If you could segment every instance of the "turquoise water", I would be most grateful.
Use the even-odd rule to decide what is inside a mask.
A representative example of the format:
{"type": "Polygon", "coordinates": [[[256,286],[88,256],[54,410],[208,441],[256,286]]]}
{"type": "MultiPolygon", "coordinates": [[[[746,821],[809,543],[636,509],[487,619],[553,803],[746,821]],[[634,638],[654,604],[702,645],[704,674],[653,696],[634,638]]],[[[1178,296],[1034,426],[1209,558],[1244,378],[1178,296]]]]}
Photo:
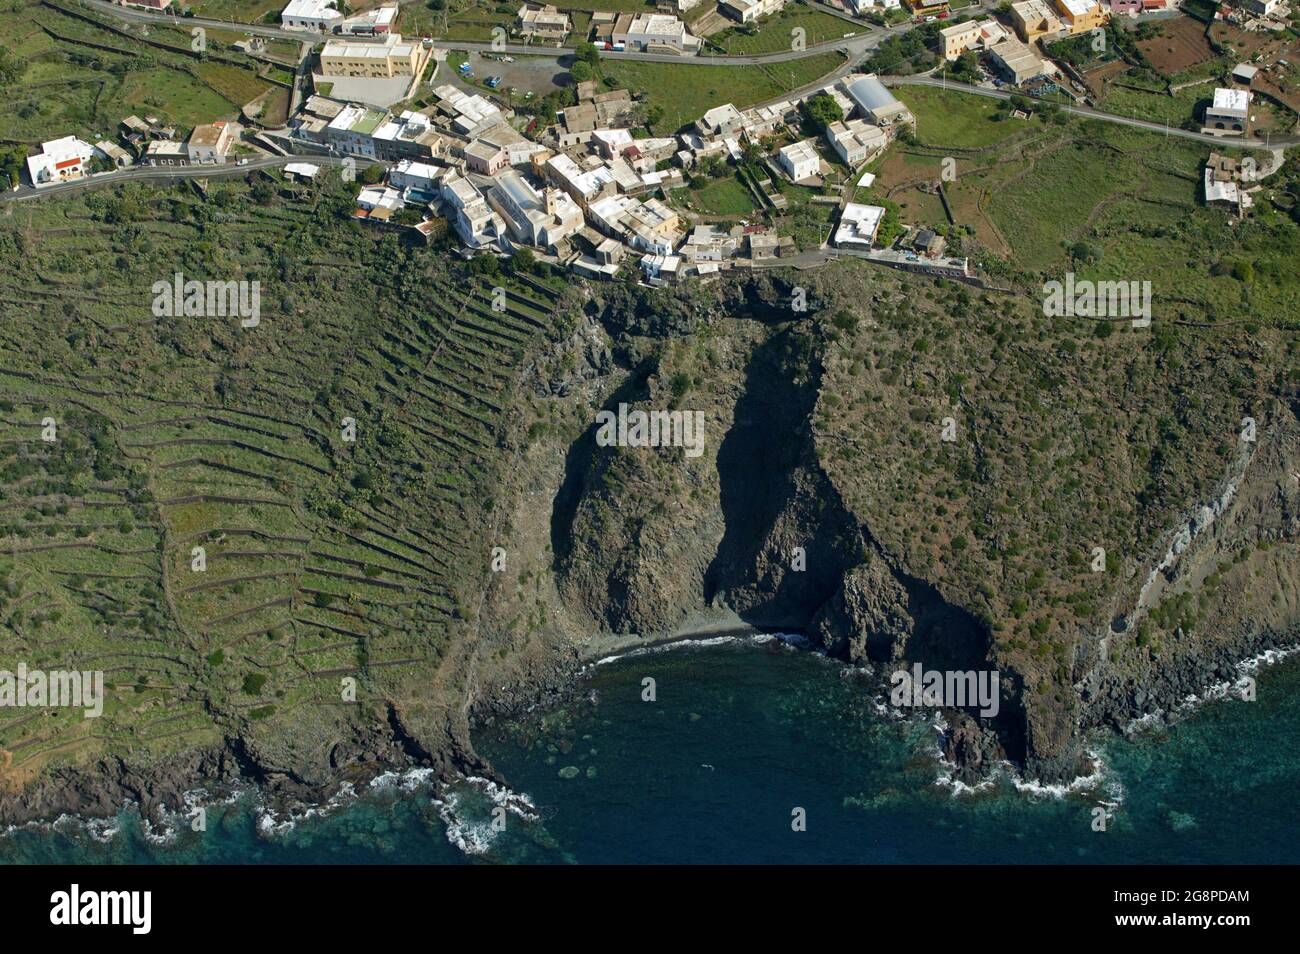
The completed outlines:
{"type": "MultiPolygon", "coordinates": [[[[468,783],[453,790],[455,833],[489,846],[476,860],[502,862],[1209,863],[1300,861],[1295,794],[1300,777],[1300,656],[1260,671],[1257,702],[1211,702],[1171,729],[1103,743],[1104,780],[1093,790],[1053,799],[1016,790],[1008,780],[961,798],[935,783],[934,731],[923,721],[901,722],[878,715],[867,684],[838,664],[773,642],[680,649],[628,658],[596,669],[587,683],[597,699],[480,732],[475,745],[536,809],[535,819],[504,812],[504,831],[493,831],[489,795],[468,783]],[[1093,830],[1094,808],[1119,798],[1104,832],[1093,830]],[[656,701],[642,701],[643,678],[655,679],[656,701]],[[792,831],[793,810],[802,808],[807,830],[792,831]]],[[[323,862],[464,863],[468,857],[449,843],[443,817],[426,788],[405,793],[389,785],[273,834],[260,833],[250,799],[210,810],[207,833],[184,832],[166,846],[147,842],[134,818],[123,815],[117,835],[101,842],[80,831],[18,831],[0,839],[0,861],[323,862]]]]}

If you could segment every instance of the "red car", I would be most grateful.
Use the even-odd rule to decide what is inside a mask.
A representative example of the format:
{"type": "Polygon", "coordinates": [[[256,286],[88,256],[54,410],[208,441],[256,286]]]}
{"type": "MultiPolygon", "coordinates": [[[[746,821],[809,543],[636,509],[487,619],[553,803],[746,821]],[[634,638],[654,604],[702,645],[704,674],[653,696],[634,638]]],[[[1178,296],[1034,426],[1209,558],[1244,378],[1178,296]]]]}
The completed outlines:
{"type": "Polygon", "coordinates": [[[945,11],[938,14],[938,18],[941,20],[948,19],[951,13],[945,11]]]}

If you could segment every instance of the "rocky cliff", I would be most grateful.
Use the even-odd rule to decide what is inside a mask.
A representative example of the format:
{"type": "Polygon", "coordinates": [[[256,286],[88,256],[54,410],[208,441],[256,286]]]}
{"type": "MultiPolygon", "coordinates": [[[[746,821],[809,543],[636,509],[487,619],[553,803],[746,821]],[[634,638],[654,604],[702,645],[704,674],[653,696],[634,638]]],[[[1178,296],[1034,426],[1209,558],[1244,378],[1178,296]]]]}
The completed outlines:
{"type": "Polygon", "coordinates": [[[809,275],[756,276],[704,289],[637,296],[615,287],[592,299],[575,334],[538,359],[518,431],[526,448],[510,494],[512,535],[503,543],[522,572],[494,580],[483,609],[486,628],[528,641],[539,657],[578,659],[612,643],[656,639],[740,620],[752,627],[801,631],[831,654],[885,673],[920,661],[928,670],[999,670],[1002,699],[996,719],[952,711],[948,753],[971,775],[994,758],[1010,758],[1032,776],[1059,781],[1085,770],[1084,732],[1166,708],[1228,675],[1238,660],[1293,640],[1300,612],[1296,536],[1300,528],[1300,438],[1292,346],[1269,335],[1157,325],[1154,329],[1044,318],[1032,302],[843,264],[809,275]],[[596,415],[619,408],[701,411],[707,423],[704,453],[690,458],[679,447],[600,447],[596,415]]]}

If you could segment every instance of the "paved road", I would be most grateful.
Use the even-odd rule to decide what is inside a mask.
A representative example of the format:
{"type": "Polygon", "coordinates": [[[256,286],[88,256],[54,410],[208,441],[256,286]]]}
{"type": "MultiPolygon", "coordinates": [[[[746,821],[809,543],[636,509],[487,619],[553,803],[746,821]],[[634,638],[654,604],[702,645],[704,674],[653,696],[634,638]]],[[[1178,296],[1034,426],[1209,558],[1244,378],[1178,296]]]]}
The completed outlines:
{"type": "MultiPolygon", "coordinates": [[[[602,58],[695,65],[723,62],[729,65],[757,65],[786,62],[818,53],[840,50],[853,59],[872,49],[885,37],[912,28],[910,22],[886,30],[864,23],[853,22],[859,29],[853,38],[840,38],[809,46],[803,51],[790,50],[762,54],[727,56],[723,55],[679,56],[671,54],[601,51],[602,58]]],[[[251,24],[195,17],[179,17],[171,14],[124,7],[102,0],[79,0],[84,6],[129,21],[143,23],[163,23],[181,28],[196,26],[252,34],[270,38],[296,41],[328,39],[326,35],[262,24],[251,24]]],[[[575,52],[570,48],[559,48],[510,43],[498,48],[489,42],[469,42],[445,40],[436,45],[442,48],[483,52],[502,52],[518,55],[567,56],[575,52]]],[[[349,37],[352,42],[381,42],[379,38],[349,37]]]]}
{"type": "MultiPolygon", "coordinates": [[[[1300,144],[1300,136],[1280,137],[1271,137],[1267,140],[1215,136],[1158,123],[1105,112],[1088,107],[1061,105],[1062,111],[1083,117],[1118,124],[1175,137],[1226,147],[1267,149],[1284,148],[1300,144]]],[[[886,77],[881,79],[886,86],[918,85],[963,92],[995,99],[1006,100],[1017,94],[998,89],[972,86],[929,76],[886,77]]]]}
{"type": "MultiPolygon", "coordinates": [[[[324,156],[309,154],[291,154],[252,159],[242,166],[232,161],[221,165],[202,165],[167,167],[155,167],[141,166],[57,184],[36,188],[26,186],[0,194],[0,201],[18,202],[102,187],[114,186],[133,181],[240,176],[256,170],[280,167],[293,162],[307,162],[312,164],[342,166],[348,157],[324,156]]],[[[358,167],[364,167],[378,161],[356,158],[355,162],[358,167]]]]}

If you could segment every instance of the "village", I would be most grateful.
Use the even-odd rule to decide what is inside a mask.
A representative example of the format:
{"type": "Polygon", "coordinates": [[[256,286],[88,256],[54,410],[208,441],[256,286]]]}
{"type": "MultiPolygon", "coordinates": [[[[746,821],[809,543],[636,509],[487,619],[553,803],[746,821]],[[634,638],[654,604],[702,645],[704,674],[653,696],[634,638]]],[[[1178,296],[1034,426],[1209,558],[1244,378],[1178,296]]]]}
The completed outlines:
{"type": "MultiPolygon", "coordinates": [[[[964,280],[974,279],[974,266],[931,221],[902,222],[891,203],[871,201],[872,168],[896,139],[913,137],[917,120],[877,74],[859,67],[776,100],[743,107],[723,102],[668,135],[652,133],[644,108],[627,88],[604,88],[579,57],[570,68],[573,96],[547,123],[512,107],[517,92],[493,75],[475,86],[471,62],[426,37],[409,39],[394,31],[400,8],[391,4],[346,17],[328,0],[291,0],[278,16],[283,27],[323,41],[310,61],[310,88],[280,129],[245,128],[232,119],[198,124],[183,138],[175,126],[148,115],[124,117],[117,141],[86,142],[72,135],[45,142],[26,162],[31,183],[39,187],[127,167],[212,166],[285,156],[284,175],[311,181],[328,161],[357,183],[355,218],[375,228],[399,230],[425,242],[453,235],[463,254],[515,255],[526,249],[533,258],[587,278],[610,278],[629,268],[651,285],[714,275],[731,268],[817,264],[834,255],[856,255],[890,266],[964,280]],[[696,207],[699,183],[733,166],[742,211],[722,217],[696,207]],[[812,234],[781,234],[791,198],[819,210],[812,234]]],[[[991,14],[942,25],[949,4],[912,0],[914,20],[937,27],[941,78],[951,71],[980,85],[1038,95],[1069,87],[1073,66],[1048,57],[1048,43],[1102,36],[1108,19],[1163,8],[1170,0],[1018,0],[991,14]]],[[[678,18],[696,4],[673,0],[674,12],[593,14],[584,44],[605,50],[694,55],[701,45],[678,18]]],[[[1215,152],[1204,166],[1204,201],[1245,215],[1271,164],[1215,152]]],[[[1203,109],[1200,132],[1227,141],[1251,134],[1251,81],[1258,69],[1243,62],[1203,109]]],[[[521,4],[511,31],[513,40],[544,46],[563,43],[573,29],[572,17],[550,5],[521,4]]],[[[781,13],[786,0],[723,0],[717,11],[739,25],[781,13]]],[[[1259,20],[1287,13],[1273,0],[1243,0],[1259,20]]],[[[481,53],[480,62],[512,63],[515,56],[481,53]]],[[[147,0],[134,6],[165,10],[167,0],[147,0]]]]}

